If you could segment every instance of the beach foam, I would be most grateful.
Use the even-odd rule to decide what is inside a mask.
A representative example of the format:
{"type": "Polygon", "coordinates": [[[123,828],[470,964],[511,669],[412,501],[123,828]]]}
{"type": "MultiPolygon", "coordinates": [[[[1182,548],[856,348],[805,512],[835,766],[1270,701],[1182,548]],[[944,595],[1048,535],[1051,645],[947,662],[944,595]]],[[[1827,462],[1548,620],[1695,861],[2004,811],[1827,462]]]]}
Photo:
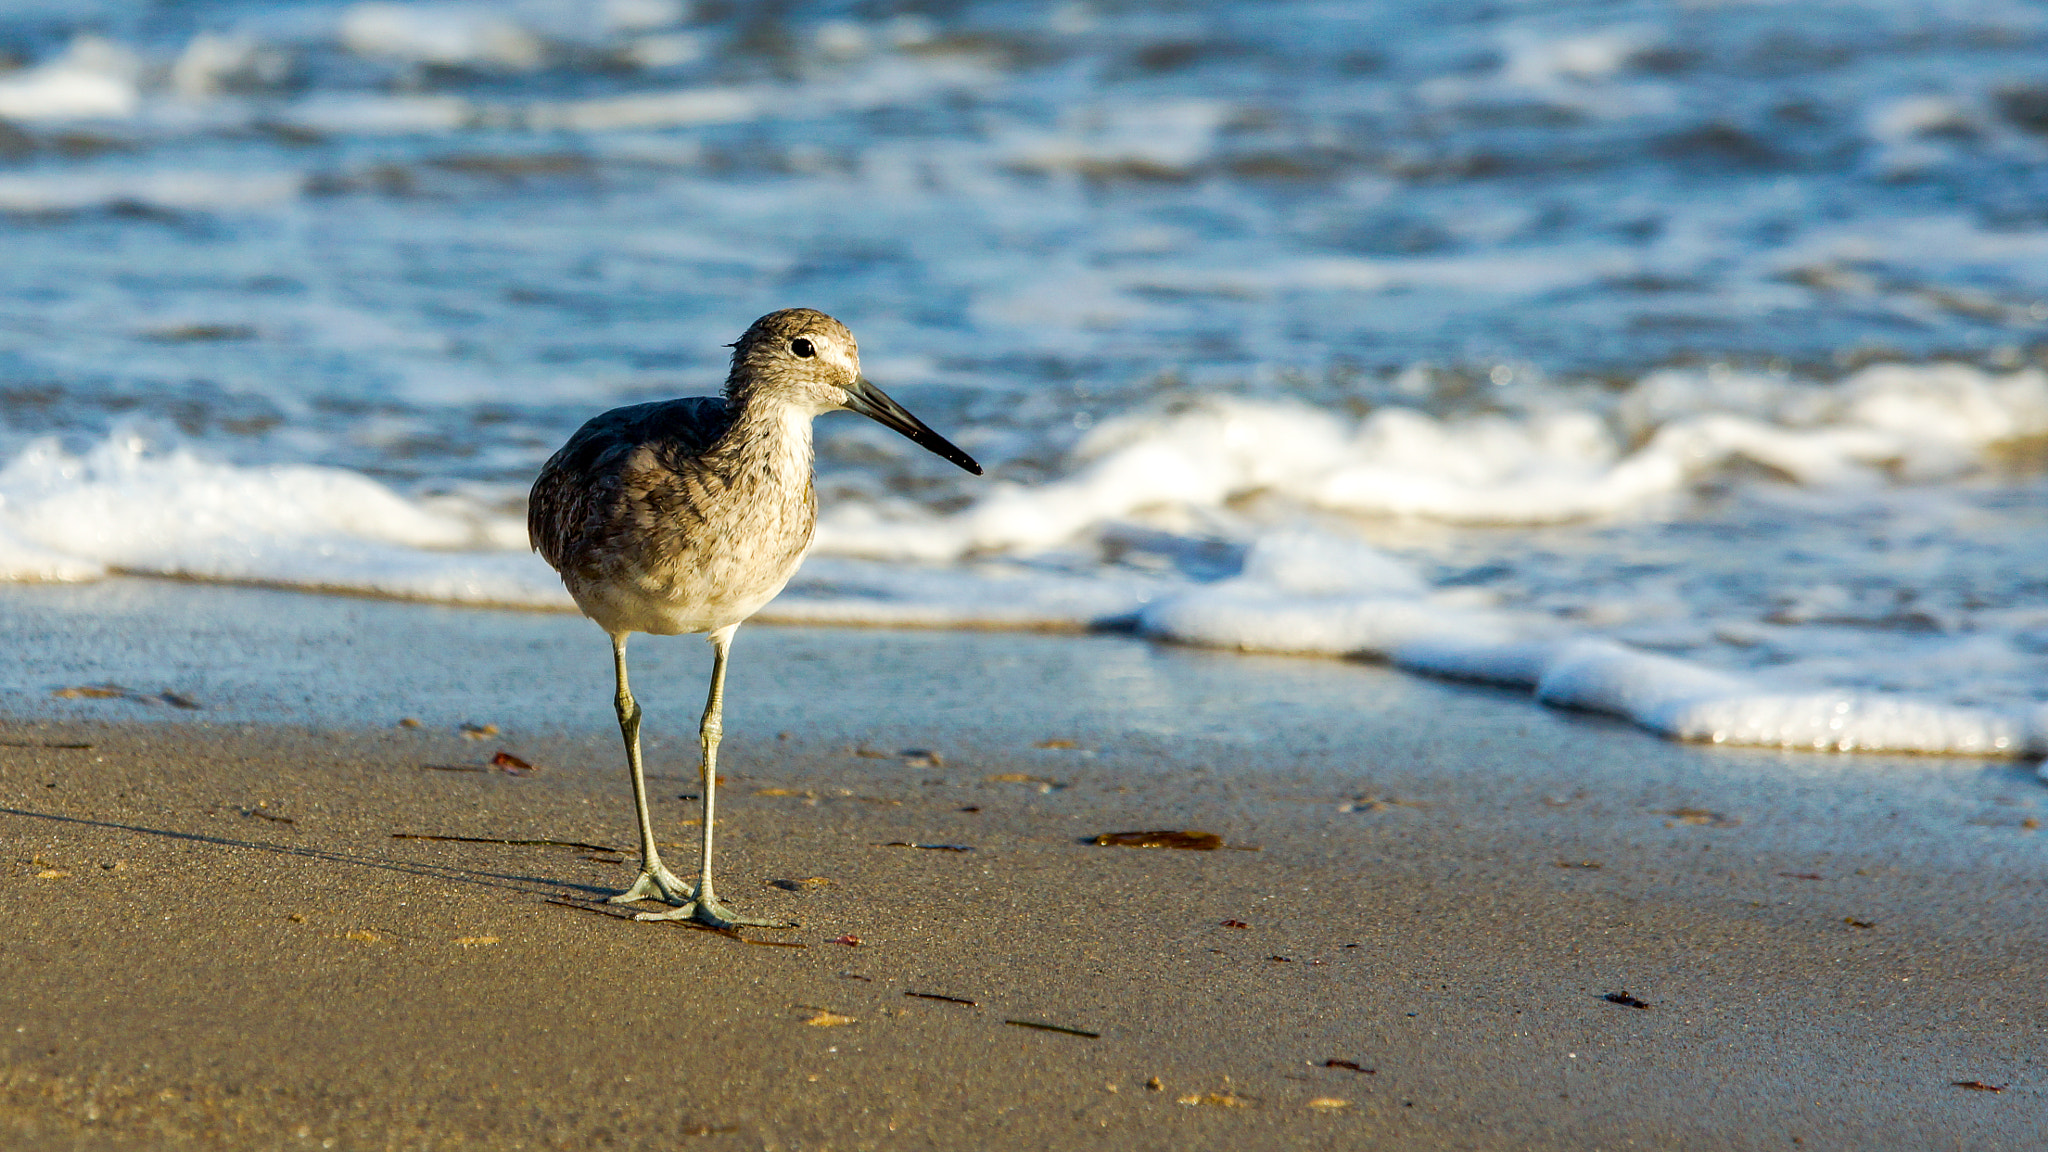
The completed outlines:
{"type": "MultiPolygon", "coordinates": [[[[902,500],[847,503],[830,511],[808,566],[761,618],[780,622],[951,627],[1135,627],[1163,640],[1248,651],[1378,659],[1418,673],[1521,687],[1549,705],[1611,713],[1678,739],[1787,748],[2004,755],[2048,751],[2034,706],[1970,703],[2032,673],[2030,614],[1972,621],[1993,631],[1962,645],[1922,640],[1909,658],[1883,630],[1861,636],[1838,626],[1864,612],[1882,629],[1895,609],[1823,587],[1773,613],[1780,656],[1767,674],[1641,648],[1620,639],[1646,610],[1662,634],[1720,635],[1754,646],[1743,611],[1650,590],[1575,621],[1483,588],[1433,582],[1422,567],[1336,526],[1297,519],[1306,509],[1357,508],[1409,517],[1549,521],[1670,496],[1741,457],[1819,495],[1948,477],[1979,465],[1986,447],[2048,429],[2048,382],[2032,371],[1999,376],[1939,366],[1869,369],[1828,388],[1799,390],[1757,379],[1715,390],[1683,375],[1656,374],[1616,397],[1603,415],[1587,409],[1444,422],[1413,410],[1382,410],[1355,424],[1300,405],[1217,399],[1109,422],[1082,440],[1066,477],[1033,487],[1002,485],[962,512],[940,517],[902,500]],[[1236,562],[1134,564],[1133,552],[1172,556],[1175,536],[1118,526],[1191,515],[1238,538],[1236,562]],[[1856,663],[1905,659],[1947,669],[1958,699],[1829,680],[1856,663]],[[1234,504],[1256,492],[1296,521],[1270,523],[1234,504]],[[1734,411],[1701,412],[1726,397],[1734,411]]],[[[527,551],[522,522],[466,496],[409,497],[353,471],[303,466],[235,467],[128,432],[74,455],[52,440],[37,441],[0,471],[0,575],[17,580],[77,580],[122,571],[469,603],[563,609],[570,606],[553,574],[527,551]]]]}
{"type": "Polygon", "coordinates": [[[139,433],[116,437],[76,456],[52,440],[39,441],[0,470],[0,562],[14,579],[78,580],[117,571],[200,579],[285,585],[455,602],[566,608],[568,599],[544,564],[523,553],[524,525],[443,499],[434,506],[405,498],[367,477],[341,469],[295,466],[240,468],[207,461],[186,449],[155,451],[139,433]]]}
{"type": "Polygon", "coordinates": [[[1928,481],[1970,473],[1992,445],[2048,433],[2048,377],[2034,369],[1997,377],[1965,366],[1873,367],[1826,388],[1751,377],[1731,385],[1702,373],[1658,372],[1602,407],[1556,408],[1444,420],[1405,406],[1382,408],[1354,425],[1303,405],[1214,398],[1105,422],[1080,444],[1071,476],[1027,489],[1005,484],[968,510],[942,518],[915,513],[894,522],[868,507],[836,510],[821,525],[820,548],[839,553],[933,561],[984,551],[1026,551],[1057,546],[1100,524],[1160,505],[1215,512],[1256,492],[1331,511],[1478,525],[1541,525],[1610,515],[1641,507],[1742,464],[1761,466],[1804,486],[1855,490],[1897,479],[1928,481]],[[1738,397],[1742,411],[1718,408],[1724,385],[1738,397]]]}
{"type": "Polygon", "coordinates": [[[1249,575],[1164,598],[1141,613],[1147,633],[1182,642],[1252,651],[1376,658],[1414,672],[1527,689],[1546,705],[1611,714],[1680,740],[1801,750],[1935,753],[2007,756],[2048,753],[2048,732],[2039,728],[2034,711],[1977,708],[1888,693],[1774,690],[1749,678],[1594,637],[1565,633],[1554,623],[1469,607],[1427,593],[1391,594],[1378,589],[1349,594],[1295,592],[1285,580],[1249,575]]]}

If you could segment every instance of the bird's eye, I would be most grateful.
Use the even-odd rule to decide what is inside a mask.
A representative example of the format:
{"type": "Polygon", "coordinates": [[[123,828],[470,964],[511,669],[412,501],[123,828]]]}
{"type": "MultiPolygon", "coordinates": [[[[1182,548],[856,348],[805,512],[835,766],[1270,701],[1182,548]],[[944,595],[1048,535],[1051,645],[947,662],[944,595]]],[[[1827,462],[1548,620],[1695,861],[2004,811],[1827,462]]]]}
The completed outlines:
{"type": "Polygon", "coordinates": [[[815,354],[815,348],[812,342],[805,338],[799,337],[790,341],[789,348],[794,355],[800,358],[812,358],[815,354]]]}

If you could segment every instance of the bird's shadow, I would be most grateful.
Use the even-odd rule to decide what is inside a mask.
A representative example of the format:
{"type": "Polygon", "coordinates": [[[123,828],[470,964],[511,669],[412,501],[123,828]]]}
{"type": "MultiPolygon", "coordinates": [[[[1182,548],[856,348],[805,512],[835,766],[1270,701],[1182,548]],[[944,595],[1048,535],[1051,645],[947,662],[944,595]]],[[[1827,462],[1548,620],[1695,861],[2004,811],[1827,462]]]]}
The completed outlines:
{"type": "Polygon", "coordinates": [[[438,864],[363,856],[283,843],[256,841],[1,806],[0,814],[58,823],[231,848],[251,850],[328,863],[335,863],[530,895],[559,895],[563,890],[600,896],[609,894],[607,889],[548,876],[498,872],[438,864]]]}

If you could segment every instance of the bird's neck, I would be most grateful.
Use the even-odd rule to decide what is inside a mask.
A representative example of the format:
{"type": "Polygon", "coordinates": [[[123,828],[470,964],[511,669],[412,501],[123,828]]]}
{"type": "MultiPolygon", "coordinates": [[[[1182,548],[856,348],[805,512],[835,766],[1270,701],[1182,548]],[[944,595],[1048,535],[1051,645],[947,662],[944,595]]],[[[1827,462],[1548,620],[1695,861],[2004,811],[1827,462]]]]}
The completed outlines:
{"type": "Polygon", "coordinates": [[[763,483],[794,491],[808,491],[813,462],[812,413],[789,405],[755,403],[744,406],[719,446],[721,469],[733,484],[763,483]]]}

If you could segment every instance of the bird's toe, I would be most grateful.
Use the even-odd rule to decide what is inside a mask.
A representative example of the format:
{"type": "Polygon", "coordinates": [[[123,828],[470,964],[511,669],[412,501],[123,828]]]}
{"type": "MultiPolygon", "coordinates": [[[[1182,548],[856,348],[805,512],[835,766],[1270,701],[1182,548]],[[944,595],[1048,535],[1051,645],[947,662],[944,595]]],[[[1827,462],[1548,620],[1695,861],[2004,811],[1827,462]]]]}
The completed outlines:
{"type": "Polygon", "coordinates": [[[687,906],[693,903],[694,895],[692,888],[658,864],[654,870],[642,870],[630,888],[608,898],[608,904],[627,904],[645,900],[658,900],[678,906],[687,906]]]}

